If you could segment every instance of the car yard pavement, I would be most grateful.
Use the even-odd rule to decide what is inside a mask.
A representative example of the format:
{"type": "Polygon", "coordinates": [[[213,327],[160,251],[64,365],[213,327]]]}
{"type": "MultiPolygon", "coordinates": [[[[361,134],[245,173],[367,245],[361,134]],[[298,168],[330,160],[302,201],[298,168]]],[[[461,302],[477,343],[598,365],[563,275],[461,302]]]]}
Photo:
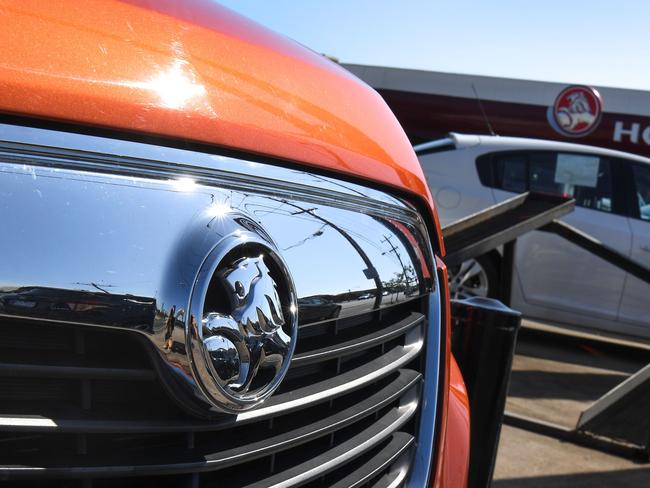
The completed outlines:
{"type": "MultiPolygon", "coordinates": [[[[619,347],[599,346],[592,342],[566,338],[522,328],[517,347],[506,410],[510,412],[572,428],[576,425],[580,412],[603,394],[650,362],[650,355],[647,350],[623,350],[619,347]]],[[[510,426],[504,425],[502,430],[493,483],[494,488],[525,487],[581,488],[586,487],[629,487],[650,486],[650,463],[641,463],[510,426]]]]}

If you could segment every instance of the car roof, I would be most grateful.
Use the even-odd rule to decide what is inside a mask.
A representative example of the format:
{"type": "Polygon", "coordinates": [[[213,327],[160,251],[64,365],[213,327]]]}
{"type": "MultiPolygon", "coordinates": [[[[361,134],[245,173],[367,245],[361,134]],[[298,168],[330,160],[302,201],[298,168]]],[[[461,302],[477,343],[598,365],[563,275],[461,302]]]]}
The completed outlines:
{"type": "Polygon", "coordinates": [[[576,152],[627,159],[650,165],[650,159],[636,154],[593,146],[581,144],[541,139],[484,135],[463,134],[451,132],[447,137],[414,146],[414,151],[418,154],[455,149],[475,148],[479,146],[487,152],[492,151],[521,150],[546,150],[576,152]]]}

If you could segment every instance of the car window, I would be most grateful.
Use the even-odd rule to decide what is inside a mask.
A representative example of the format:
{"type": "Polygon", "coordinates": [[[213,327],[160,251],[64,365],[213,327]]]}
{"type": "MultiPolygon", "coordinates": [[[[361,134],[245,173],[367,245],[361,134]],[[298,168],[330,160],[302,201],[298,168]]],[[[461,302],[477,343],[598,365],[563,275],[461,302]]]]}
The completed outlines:
{"type": "Polygon", "coordinates": [[[637,165],[633,165],[633,173],[636,189],[636,198],[639,208],[639,217],[644,220],[650,221],[650,167],[646,167],[637,165]]]}
{"type": "Polygon", "coordinates": [[[503,190],[520,193],[526,191],[526,156],[519,154],[506,154],[499,156],[496,160],[496,174],[497,186],[503,190]]]}
{"type": "Polygon", "coordinates": [[[612,181],[610,161],[597,156],[567,153],[549,153],[531,153],[529,160],[529,172],[530,190],[567,196],[575,198],[577,206],[608,212],[612,212],[612,181]]]}
{"type": "Polygon", "coordinates": [[[612,183],[611,164],[609,160],[598,156],[569,153],[545,152],[495,154],[494,162],[495,178],[495,186],[506,191],[516,192],[533,191],[561,195],[575,198],[577,206],[608,212],[612,212],[612,183]]]}
{"type": "Polygon", "coordinates": [[[555,181],[556,165],[557,153],[532,153],[529,158],[530,162],[528,171],[529,177],[529,190],[532,191],[557,194],[565,194],[564,189],[564,185],[555,181]]]}

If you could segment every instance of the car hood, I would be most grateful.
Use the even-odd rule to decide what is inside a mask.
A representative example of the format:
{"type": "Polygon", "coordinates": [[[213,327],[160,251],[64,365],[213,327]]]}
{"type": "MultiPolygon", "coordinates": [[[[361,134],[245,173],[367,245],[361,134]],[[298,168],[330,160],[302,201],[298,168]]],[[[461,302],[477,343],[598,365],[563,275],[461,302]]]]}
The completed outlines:
{"type": "Polygon", "coordinates": [[[431,209],[432,202],[422,171],[403,130],[378,94],[335,63],[220,6],[205,0],[168,1],[102,0],[48,2],[24,0],[20,2],[0,1],[3,58],[0,62],[0,112],[145,134],[230,148],[314,166],[406,190],[425,199],[431,209]]]}

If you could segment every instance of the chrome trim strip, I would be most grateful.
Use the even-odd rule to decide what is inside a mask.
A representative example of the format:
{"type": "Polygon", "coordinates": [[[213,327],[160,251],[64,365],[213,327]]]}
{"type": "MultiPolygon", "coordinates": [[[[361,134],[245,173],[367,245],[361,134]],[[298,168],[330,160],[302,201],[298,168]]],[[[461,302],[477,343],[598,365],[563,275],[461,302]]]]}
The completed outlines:
{"type": "Polygon", "coordinates": [[[123,140],[29,127],[0,124],[0,160],[18,164],[45,166],[120,174],[138,177],[162,179],[173,179],[181,176],[194,178],[195,183],[218,186],[241,191],[251,191],[260,194],[327,204],[373,215],[416,221],[419,227],[424,225],[418,213],[408,204],[382,191],[324,176],[305,170],[290,169],[275,165],[240,159],[215,154],[173,148],[123,140]]]}
{"type": "Polygon", "coordinates": [[[402,466],[410,464],[412,447],[416,441],[414,437],[404,432],[395,432],[389,444],[371,459],[350,474],[333,485],[329,488],[356,488],[369,482],[380,473],[395,463],[402,466]]]}
{"type": "Polygon", "coordinates": [[[57,423],[52,419],[41,417],[14,417],[2,416],[0,419],[0,427],[21,428],[41,428],[51,430],[57,427],[57,423]]]}
{"type": "Polygon", "coordinates": [[[433,469],[433,455],[436,439],[436,429],[437,407],[440,384],[440,365],[441,357],[442,311],[441,293],[438,284],[438,275],[435,273],[436,285],[434,290],[429,297],[428,316],[429,320],[426,341],[425,368],[425,379],[422,394],[422,405],[420,411],[418,438],[418,443],[407,486],[414,488],[420,488],[428,485],[433,469]]]}
{"type": "Polygon", "coordinates": [[[411,458],[406,453],[402,458],[397,460],[394,467],[390,471],[375,484],[371,488],[397,488],[402,486],[408,475],[411,462],[411,458]]]}
{"type": "Polygon", "coordinates": [[[266,416],[285,414],[293,410],[305,407],[334,398],[373,382],[400,368],[418,355],[422,348],[421,330],[417,329],[410,331],[411,339],[407,338],[408,343],[405,347],[400,346],[396,347],[384,355],[355,369],[326,381],[318,383],[283,394],[276,395],[269,400],[269,404],[252,411],[242,413],[237,416],[237,420],[244,420],[255,419],[266,416]]]}
{"type": "Polygon", "coordinates": [[[417,313],[412,313],[406,318],[389,326],[385,327],[374,333],[352,339],[348,341],[322,348],[309,351],[294,355],[291,363],[295,365],[300,365],[323,361],[333,358],[347,355],[355,351],[367,349],[375,345],[388,341],[393,338],[398,337],[425,320],[425,316],[417,313]]]}

